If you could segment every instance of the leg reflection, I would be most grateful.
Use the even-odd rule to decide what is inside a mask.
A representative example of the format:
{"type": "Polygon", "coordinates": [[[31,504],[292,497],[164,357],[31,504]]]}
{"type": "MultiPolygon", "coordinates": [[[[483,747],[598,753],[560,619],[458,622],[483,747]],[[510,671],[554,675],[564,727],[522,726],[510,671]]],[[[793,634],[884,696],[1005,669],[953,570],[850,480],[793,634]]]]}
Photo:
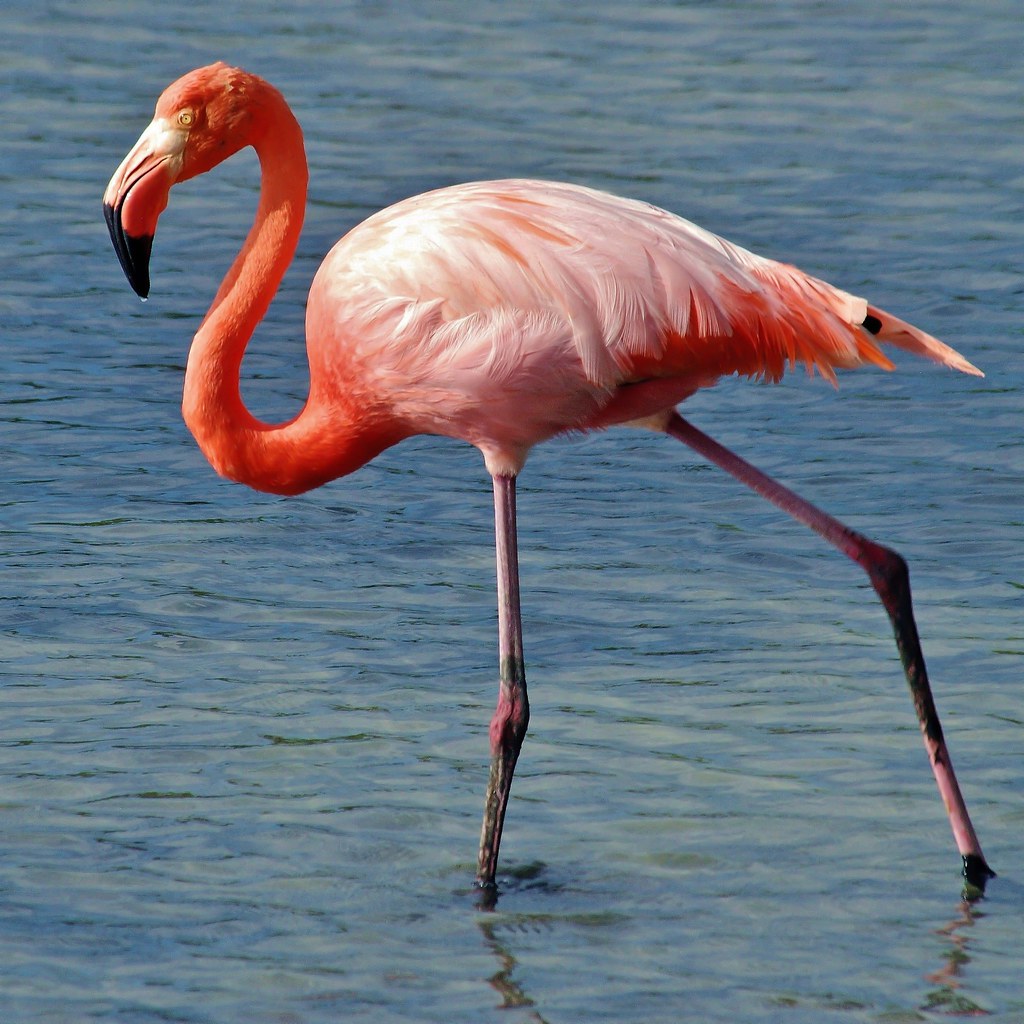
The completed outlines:
{"type": "Polygon", "coordinates": [[[921,1008],[922,1011],[954,1016],[985,1016],[990,1012],[977,1004],[962,991],[962,975],[971,958],[969,954],[969,931],[983,915],[970,902],[963,900],[957,918],[936,932],[947,941],[947,948],[943,956],[945,963],[939,970],[925,976],[927,981],[938,986],[928,994],[921,1008]]]}

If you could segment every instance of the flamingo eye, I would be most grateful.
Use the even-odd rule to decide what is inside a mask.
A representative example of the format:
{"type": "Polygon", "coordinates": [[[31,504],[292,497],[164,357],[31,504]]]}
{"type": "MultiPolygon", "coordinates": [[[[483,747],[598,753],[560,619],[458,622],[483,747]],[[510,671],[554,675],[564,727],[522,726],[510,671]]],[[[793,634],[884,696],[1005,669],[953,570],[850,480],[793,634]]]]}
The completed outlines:
{"type": "Polygon", "coordinates": [[[195,123],[195,115],[193,111],[189,109],[184,109],[179,112],[177,116],[177,123],[184,128],[189,128],[195,123]]]}

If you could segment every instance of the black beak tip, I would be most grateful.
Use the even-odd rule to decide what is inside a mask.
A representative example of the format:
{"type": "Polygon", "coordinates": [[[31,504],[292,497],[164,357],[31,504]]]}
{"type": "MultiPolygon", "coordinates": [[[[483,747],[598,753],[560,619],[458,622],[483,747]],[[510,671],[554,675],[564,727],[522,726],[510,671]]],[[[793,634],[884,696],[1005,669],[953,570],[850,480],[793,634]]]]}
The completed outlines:
{"type": "Polygon", "coordinates": [[[104,215],[115,251],[129,284],[140,298],[147,299],[150,289],[149,264],[153,241],[153,235],[131,236],[125,231],[121,223],[120,208],[104,203],[104,215]]]}

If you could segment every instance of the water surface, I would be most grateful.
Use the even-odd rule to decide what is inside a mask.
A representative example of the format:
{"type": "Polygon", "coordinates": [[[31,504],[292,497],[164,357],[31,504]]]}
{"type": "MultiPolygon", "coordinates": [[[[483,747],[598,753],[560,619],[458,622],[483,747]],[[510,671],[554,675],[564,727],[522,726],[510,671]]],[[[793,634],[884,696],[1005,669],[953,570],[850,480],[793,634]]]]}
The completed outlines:
{"type": "Polygon", "coordinates": [[[0,917],[0,989],[9,1022],[628,1022],[914,1022],[956,1012],[1018,1023],[1024,1013],[1021,768],[1022,310],[1021,22],[1014,1],[828,4],[280,3],[263,10],[227,0],[218,4],[18,3],[4,11],[0,221],[3,227],[3,397],[0,917]],[[153,298],[142,306],[127,288],[105,235],[98,199],[166,83],[214,58],[243,64],[282,87],[306,129],[312,170],[310,215],[297,260],[246,361],[245,398],[263,419],[289,417],[305,395],[301,308],[314,269],[337,236],[374,210],[405,195],[459,180],[516,174],[569,179],[647,199],[878,301],[959,347],[989,375],[978,381],[901,357],[899,374],[846,374],[839,391],[797,375],[775,388],[731,381],[688,402],[694,421],[855,526],[895,545],[911,560],[927,657],[962,784],[997,879],[983,903],[960,903],[956,852],[928,769],[886,622],[859,570],[667,439],[625,431],[555,442],[535,453],[519,484],[524,606],[533,716],[505,833],[503,895],[494,914],[478,912],[470,891],[495,687],[490,487],[476,451],[438,438],[407,441],[352,477],[295,500],[258,495],[216,478],[188,436],[177,411],[187,344],[253,213],[258,167],[250,154],[175,192],[156,241],[153,298]]]}

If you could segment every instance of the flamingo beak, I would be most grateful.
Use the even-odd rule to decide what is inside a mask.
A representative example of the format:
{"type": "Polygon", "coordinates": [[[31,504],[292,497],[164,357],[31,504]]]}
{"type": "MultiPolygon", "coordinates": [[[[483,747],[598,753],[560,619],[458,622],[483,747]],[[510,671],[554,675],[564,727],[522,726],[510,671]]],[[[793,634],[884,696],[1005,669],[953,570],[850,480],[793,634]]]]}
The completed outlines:
{"type": "Polygon", "coordinates": [[[176,180],[181,170],[187,133],[173,126],[162,118],[157,118],[147,128],[110,180],[103,198],[105,217],[113,245],[129,283],[135,292],[145,300],[150,288],[149,261],[158,218],[166,207],[170,188],[176,180]]]}

